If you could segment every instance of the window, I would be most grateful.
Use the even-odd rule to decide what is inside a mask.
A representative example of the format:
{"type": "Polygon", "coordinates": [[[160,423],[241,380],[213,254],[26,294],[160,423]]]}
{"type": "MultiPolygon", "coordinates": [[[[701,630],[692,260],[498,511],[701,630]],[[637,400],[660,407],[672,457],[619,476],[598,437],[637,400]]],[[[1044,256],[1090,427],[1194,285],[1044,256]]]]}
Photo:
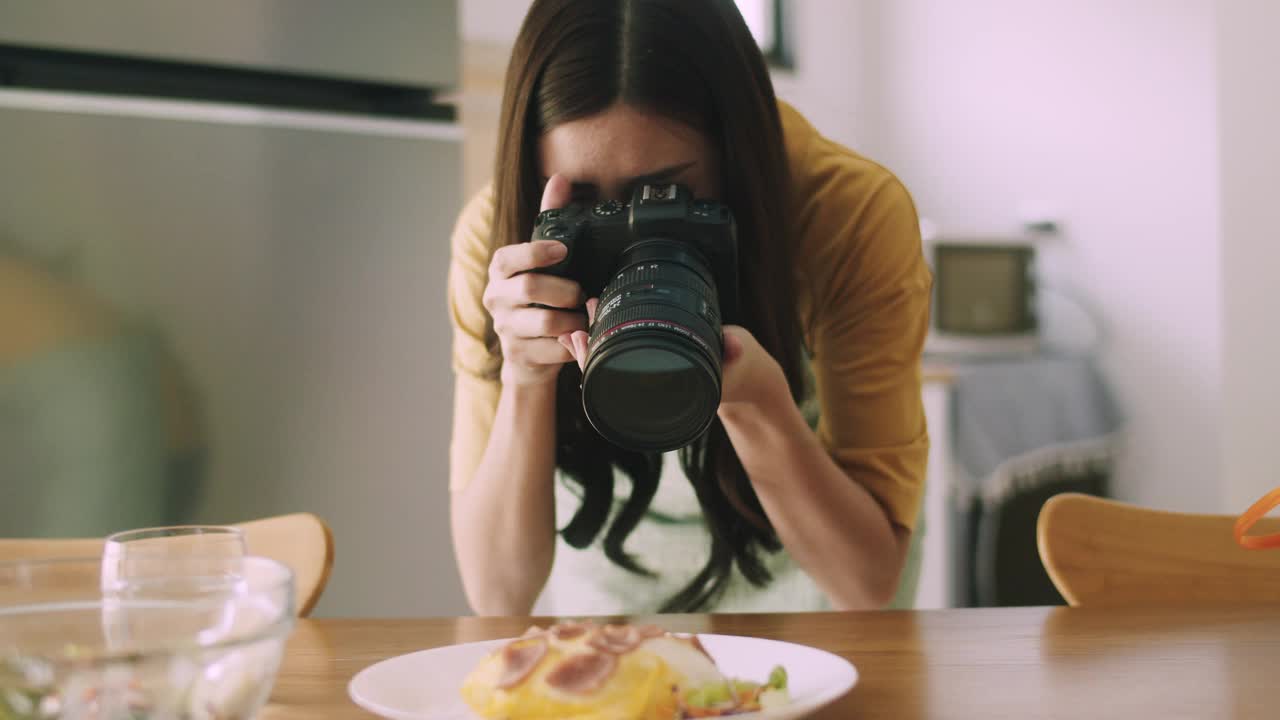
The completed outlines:
{"type": "Polygon", "coordinates": [[[792,59],[789,38],[789,0],[735,0],[753,36],[756,40],[769,64],[788,69],[792,67],[792,59]]]}

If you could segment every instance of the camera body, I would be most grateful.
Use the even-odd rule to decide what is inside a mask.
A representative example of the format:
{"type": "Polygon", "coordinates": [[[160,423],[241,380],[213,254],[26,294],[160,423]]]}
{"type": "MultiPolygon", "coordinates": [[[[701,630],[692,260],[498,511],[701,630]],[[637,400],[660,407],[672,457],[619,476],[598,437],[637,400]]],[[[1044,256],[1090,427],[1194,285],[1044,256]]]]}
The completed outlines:
{"type": "Polygon", "coordinates": [[[563,261],[536,271],[578,281],[587,297],[599,297],[583,365],[581,387],[584,414],[601,436],[619,446],[633,450],[663,452],[684,447],[704,434],[714,421],[721,398],[723,342],[722,322],[735,322],[738,311],[737,237],[733,217],[727,207],[714,201],[694,199],[688,188],[677,184],[647,184],[637,188],[628,204],[612,201],[543,211],[536,220],[533,239],[560,241],[569,249],[563,261]]]}
{"type": "Polygon", "coordinates": [[[719,303],[720,320],[724,323],[737,323],[738,303],[738,253],[735,221],[728,207],[714,200],[696,199],[685,185],[664,184],[643,184],[634,190],[631,202],[605,201],[594,205],[572,204],[563,208],[543,211],[535,220],[533,240],[558,240],[568,247],[568,255],[557,264],[543,267],[536,271],[573,280],[581,286],[585,297],[599,297],[607,285],[618,276],[624,256],[639,243],[655,239],[674,241],[697,253],[710,269],[719,303]]]}

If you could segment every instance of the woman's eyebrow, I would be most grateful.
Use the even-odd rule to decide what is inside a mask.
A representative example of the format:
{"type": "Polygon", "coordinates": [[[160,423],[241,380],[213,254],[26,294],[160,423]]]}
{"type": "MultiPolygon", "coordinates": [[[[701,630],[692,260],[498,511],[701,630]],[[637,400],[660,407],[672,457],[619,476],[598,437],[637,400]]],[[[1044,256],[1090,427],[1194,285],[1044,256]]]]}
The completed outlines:
{"type": "Polygon", "coordinates": [[[631,178],[626,184],[629,188],[638,185],[668,179],[696,165],[696,160],[684,163],[673,165],[648,173],[631,178]]]}

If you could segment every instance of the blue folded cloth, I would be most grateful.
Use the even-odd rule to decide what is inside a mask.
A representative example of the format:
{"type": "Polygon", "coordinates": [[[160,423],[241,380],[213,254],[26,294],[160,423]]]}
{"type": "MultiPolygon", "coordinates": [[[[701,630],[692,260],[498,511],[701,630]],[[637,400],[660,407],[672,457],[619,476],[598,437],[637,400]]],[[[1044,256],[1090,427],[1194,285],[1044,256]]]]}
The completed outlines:
{"type": "Polygon", "coordinates": [[[1019,488],[1068,475],[1109,469],[1120,447],[1123,418],[1114,398],[1092,358],[1085,356],[1038,355],[1033,357],[968,363],[958,367],[952,389],[952,437],[956,459],[963,471],[956,480],[956,498],[964,507],[975,497],[988,504],[998,502],[1019,488]]]}

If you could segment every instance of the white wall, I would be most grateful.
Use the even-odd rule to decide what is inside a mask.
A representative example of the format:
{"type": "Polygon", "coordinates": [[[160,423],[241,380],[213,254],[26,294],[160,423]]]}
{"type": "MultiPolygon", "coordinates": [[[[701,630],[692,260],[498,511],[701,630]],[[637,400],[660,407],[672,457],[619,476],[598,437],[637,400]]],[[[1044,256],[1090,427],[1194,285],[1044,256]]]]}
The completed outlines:
{"type": "Polygon", "coordinates": [[[1280,302],[1276,292],[1280,261],[1280,85],[1275,74],[1280,65],[1280,47],[1273,37],[1280,24],[1280,4],[1270,0],[1235,0],[1218,4],[1219,121],[1221,128],[1221,189],[1225,326],[1223,343],[1226,410],[1223,426],[1226,507],[1237,513],[1271,488],[1280,486],[1280,417],[1280,325],[1273,315],[1280,302]]]}
{"type": "Polygon", "coordinates": [[[823,131],[892,167],[913,191],[922,213],[950,233],[1015,231],[1029,213],[1051,212],[1064,224],[1065,233],[1042,248],[1042,270],[1054,284],[1066,286],[1100,309],[1108,337],[1101,360],[1130,417],[1130,447],[1116,478],[1118,495],[1149,505],[1188,509],[1220,506],[1221,302],[1214,61],[1213,4],[1207,0],[1075,1],[971,0],[963,4],[917,0],[864,0],[853,3],[796,3],[800,60],[795,77],[779,77],[779,92],[810,114],[823,131]]]}
{"type": "Polygon", "coordinates": [[[517,36],[520,26],[532,0],[460,0],[460,31],[464,41],[511,44],[517,36]]]}
{"type": "Polygon", "coordinates": [[[796,44],[793,70],[772,72],[776,94],[802,111],[807,118],[831,138],[848,146],[861,148],[880,144],[883,123],[876,107],[876,88],[881,78],[879,37],[875,30],[879,25],[879,3],[875,0],[850,0],[846,2],[802,2],[793,3],[791,36],[796,44]]]}

